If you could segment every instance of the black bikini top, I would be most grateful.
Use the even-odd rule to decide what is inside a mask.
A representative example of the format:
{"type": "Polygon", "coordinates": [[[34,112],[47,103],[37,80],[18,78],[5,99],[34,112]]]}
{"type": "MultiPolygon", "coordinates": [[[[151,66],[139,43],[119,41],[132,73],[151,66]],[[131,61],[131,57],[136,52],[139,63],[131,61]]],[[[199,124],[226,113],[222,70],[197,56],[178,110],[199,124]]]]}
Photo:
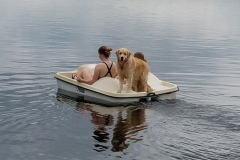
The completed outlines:
{"type": "MultiPolygon", "coordinates": [[[[113,63],[113,61],[110,67],[109,68],[106,62],[102,62],[105,63],[108,69],[108,71],[105,76],[102,76],[105,77],[106,77],[109,73],[112,78],[111,70],[113,63]]],[[[102,77],[99,77],[99,79],[102,78],[102,77]]]]}

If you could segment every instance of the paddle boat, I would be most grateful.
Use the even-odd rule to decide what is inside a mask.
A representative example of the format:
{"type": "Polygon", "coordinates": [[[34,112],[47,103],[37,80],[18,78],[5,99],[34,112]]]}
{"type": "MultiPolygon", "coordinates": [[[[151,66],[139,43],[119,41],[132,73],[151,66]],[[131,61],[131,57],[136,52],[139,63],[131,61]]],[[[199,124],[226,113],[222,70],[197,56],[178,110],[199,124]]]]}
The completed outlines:
{"type": "Polygon", "coordinates": [[[84,69],[86,69],[93,73],[96,64],[87,64],[79,66],[76,70],[67,72],[60,72],[56,73],[55,77],[57,81],[58,87],[58,92],[79,100],[91,102],[108,106],[124,105],[136,103],[140,101],[157,101],[169,99],[176,99],[176,93],[178,89],[177,85],[167,82],[163,81],[159,79],[153,74],[149,72],[148,79],[148,84],[153,90],[151,93],[130,91],[130,93],[126,93],[127,89],[127,85],[123,85],[123,90],[121,93],[117,93],[119,86],[119,80],[115,78],[108,77],[104,77],[98,80],[93,84],[91,85],[84,83],[79,82],[72,78],[72,74],[81,72],[84,69]]]}

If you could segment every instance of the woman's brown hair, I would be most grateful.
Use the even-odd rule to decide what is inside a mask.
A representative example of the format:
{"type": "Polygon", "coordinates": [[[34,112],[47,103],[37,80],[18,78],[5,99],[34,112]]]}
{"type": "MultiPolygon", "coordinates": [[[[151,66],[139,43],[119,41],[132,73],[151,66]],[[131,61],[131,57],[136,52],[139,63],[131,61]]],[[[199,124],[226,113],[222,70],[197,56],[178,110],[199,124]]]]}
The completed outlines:
{"type": "Polygon", "coordinates": [[[99,54],[103,54],[106,58],[110,57],[112,49],[112,48],[104,46],[101,46],[98,50],[99,54]]]}

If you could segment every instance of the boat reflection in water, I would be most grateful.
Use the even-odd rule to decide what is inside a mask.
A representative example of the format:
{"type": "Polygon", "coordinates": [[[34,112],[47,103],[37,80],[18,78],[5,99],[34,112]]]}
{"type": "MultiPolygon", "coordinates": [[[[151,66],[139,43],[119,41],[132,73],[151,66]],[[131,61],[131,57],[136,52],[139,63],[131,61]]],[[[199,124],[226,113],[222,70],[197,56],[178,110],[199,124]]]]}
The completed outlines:
{"type": "MultiPolygon", "coordinates": [[[[110,149],[114,152],[122,151],[127,148],[128,148],[130,144],[142,140],[141,135],[138,135],[139,131],[145,130],[147,128],[145,112],[145,106],[142,102],[135,106],[121,107],[105,107],[100,105],[83,102],[76,102],[76,110],[80,112],[90,112],[91,117],[91,121],[94,126],[93,133],[93,137],[97,142],[94,146],[96,151],[101,152],[110,149]]],[[[69,102],[69,98],[64,95],[58,93],[57,98],[61,97],[61,101],[69,102]]]]}
{"type": "Polygon", "coordinates": [[[91,112],[91,121],[94,125],[93,138],[98,142],[95,146],[95,150],[100,152],[109,149],[108,144],[110,141],[110,137],[112,137],[111,141],[112,147],[111,145],[111,150],[115,152],[118,151],[122,151],[129,146],[131,142],[141,141],[142,139],[135,134],[140,131],[146,129],[147,125],[145,123],[145,110],[144,106],[126,107],[107,107],[99,106],[94,104],[90,104],[82,102],[76,103],[77,111],[85,110],[91,112]],[[109,134],[112,133],[112,135],[109,134]]]}

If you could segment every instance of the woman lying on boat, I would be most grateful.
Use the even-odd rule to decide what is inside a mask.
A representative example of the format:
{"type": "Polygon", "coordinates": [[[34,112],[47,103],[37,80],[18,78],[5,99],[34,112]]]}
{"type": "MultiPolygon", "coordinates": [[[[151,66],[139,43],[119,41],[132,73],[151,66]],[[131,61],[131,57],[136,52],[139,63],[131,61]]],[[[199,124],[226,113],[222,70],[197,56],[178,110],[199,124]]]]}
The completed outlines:
{"type": "Polygon", "coordinates": [[[109,77],[116,78],[118,74],[117,73],[117,68],[115,63],[110,60],[110,59],[112,48],[106,47],[107,46],[103,46],[98,49],[99,58],[101,59],[102,63],[98,63],[95,67],[93,75],[88,71],[89,70],[83,69],[78,76],[75,72],[71,77],[79,82],[81,82],[86,83],[91,85],[99,79],[103,77],[109,77]]]}

